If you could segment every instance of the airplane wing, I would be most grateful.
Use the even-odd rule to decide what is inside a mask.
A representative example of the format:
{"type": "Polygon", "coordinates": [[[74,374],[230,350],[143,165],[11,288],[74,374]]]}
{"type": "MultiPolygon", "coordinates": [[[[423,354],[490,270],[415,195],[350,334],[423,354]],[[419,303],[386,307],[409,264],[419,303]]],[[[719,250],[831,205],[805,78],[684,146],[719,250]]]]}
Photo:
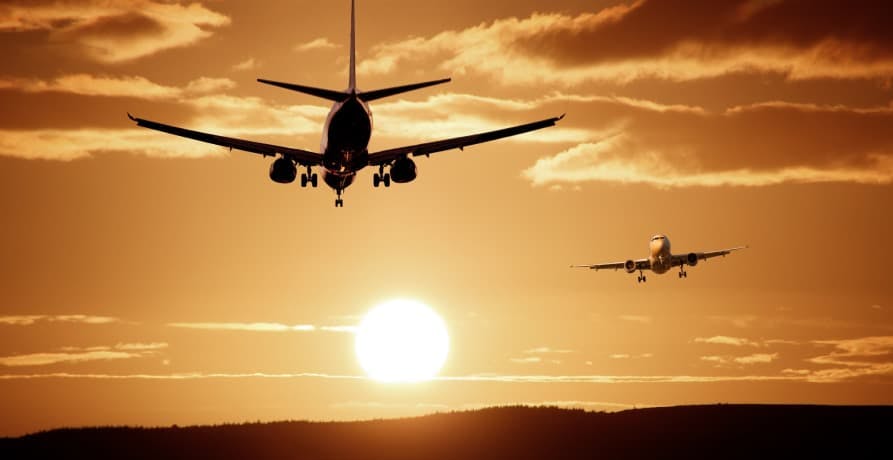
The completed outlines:
{"type": "Polygon", "coordinates": [[[274,156],[278,154],[290,159],[299,164],[306,166],[313,166],[321,163],[323,156],[318,153],[292,148],[244,140],[195,131],[134,117],[128,113],[128,117],[139,126],[179,136],[234,149],[260,154],[264,156],[274,156]]]}
{"type": "Polygon", "coordinates": [[[675,255],[673,257],[672,266],[678,266],[684,264],[692,265],[688,260],[689,255],[694,254],[698,261],[705,260],[720,256],[725,256],[735,251],[748,248],[748,246],[741,246],[732,248],[715,251],[705,252],[697,252],[689,254],[675,255]]]}
{"type": "Polygon", "coordinates": [[[437,141],[391,149],[369,154],[368,161],[369,165],[374,166],[391,163],[398,158],[411,154],[415,156],[424,155],[458,148],[461,150],[465,147],[491,141],[553,126],[565,116],[561,116],[522,125],[461,137],[437,141]]]}
{"type": "MultiPolygon", "coordinates": [[[[594,270],[604,270],[611,269],[615,270],[622,269],[626,269],[626,262],[615,262],[613,263],[609,263],[586,265],[572,265],[571,268],[586,268],[594,270]]],[[[650,263],[648,259],[640,259],[632,261],[635,265],[635,270],[650,270],[650,263]]]]}

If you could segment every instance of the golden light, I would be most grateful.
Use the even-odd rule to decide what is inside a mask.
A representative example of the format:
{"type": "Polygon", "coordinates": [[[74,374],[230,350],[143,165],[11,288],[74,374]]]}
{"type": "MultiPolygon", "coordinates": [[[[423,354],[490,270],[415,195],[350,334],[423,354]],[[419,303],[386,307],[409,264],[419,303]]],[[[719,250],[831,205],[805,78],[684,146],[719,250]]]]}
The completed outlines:
{"type": "Polygon", "coordinates": [[[355,349],[359,362],[368,375],[374,379],[385,382],[417,382],[430,379],[435,376],[445,362],[449,348],[449,339],[444,321],[429,307],[418,301],[398,299],[385,302],[372,309],[363,319],[356,334],[355,349]]]}

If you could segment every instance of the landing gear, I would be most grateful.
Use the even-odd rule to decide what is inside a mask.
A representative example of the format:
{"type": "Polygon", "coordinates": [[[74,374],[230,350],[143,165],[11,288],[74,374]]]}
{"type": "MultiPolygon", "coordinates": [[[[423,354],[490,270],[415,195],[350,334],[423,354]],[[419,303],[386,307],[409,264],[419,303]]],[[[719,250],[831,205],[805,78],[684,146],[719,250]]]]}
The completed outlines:
{"type": "Polygon", "coordinates": [[[302,173],[301,178],[301,187],[305,187],[309,184],[315,189],[318,185],[318,176],[316,173],[312,173],[310,166],[307,166],[307,173],[302,173]]]}
{"type": "Polygon", "coordinates": [[[373,175],[373,183],[374,187],[379,187],[380,184],[382,184],[386,187],[390,186],[391,179],[389,173],[384,173],[384,165],[380,165],[379,172],[373,175]]]}
{"type": "Polygon", "coordinates": [[[681,280],[681,278],[687,278],[687,271],[684,270],[684,265],[683,265],[681,266],[680,267],[680,273],[679,271],[678,276],[681,280]]]}
{"type": "Polygon", "coordinates": [[[337,197],[335,201],[335,207],[343,207],[344,203],[342,198],[341,197],[343,190],[338,188],[337,193],[337,197]]]}
{"type": "Polygon", "coordinates": [[[638,276],[637,281],[638,283],[642,283],[647,282],[647,278],[644,274],[644,273],[640,271],[640,275],[638,276]]]}

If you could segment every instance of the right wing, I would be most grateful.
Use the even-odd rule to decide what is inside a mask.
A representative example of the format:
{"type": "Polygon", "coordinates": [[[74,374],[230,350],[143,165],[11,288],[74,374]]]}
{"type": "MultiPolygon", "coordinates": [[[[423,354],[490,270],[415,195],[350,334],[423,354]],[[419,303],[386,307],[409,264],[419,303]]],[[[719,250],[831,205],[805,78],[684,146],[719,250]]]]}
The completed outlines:
{"type": "Polygon", "coordinates": [[[414,145],[387,150],[369,154],[368,161],[369,165],[376,166],[389,163],[400,157],[411,154],[415,156],[424,155],[454,149],[464,149],[464,147],[491,141],[553,126],[565,116],[561,116],[526,124],[483,133],[414,145]]]}
{"type": "MultiPolygon", "coordinates": [[[[594,270],[601,270],[614,269],[612,270],[626,269],[626,262],[616,262],[612,263],[608,263],[587,265],[572,265],[571,268],[586,268],[594,270]]],[[[635,265],[635,270],[650,270],[650,263],[648,259],[640,259],[632,261],[635,265]]]]}
{"type": "Polygon", "coordinates": [[[304,150],[244,140],[195,131],[134,117],[128,113],[128,117],[139,126],[179,136],[243,151],[260,154],[264,156],[274,156],[278,154],[290,159],[299,164],[306,166],[314,166],[320,164],[323,158],[321,154],[304,150]]]}

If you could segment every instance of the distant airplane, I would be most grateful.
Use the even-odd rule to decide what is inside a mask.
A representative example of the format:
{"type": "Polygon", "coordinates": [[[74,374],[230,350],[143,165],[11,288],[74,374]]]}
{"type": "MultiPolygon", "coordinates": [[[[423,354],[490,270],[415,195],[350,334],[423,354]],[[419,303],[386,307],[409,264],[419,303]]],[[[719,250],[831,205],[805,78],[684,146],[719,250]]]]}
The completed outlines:
{"type": "Polygon", "coordinates": [[[572,265],[571,268],[587,268],[595,270],[614,269],[614,270],[623,269],[628,273],[639,271],[638,282],[646,282],[647,278],[642,271],[650,270],[657,274],[664,274],[672,268],[677,266],[681,267],[678,273],[679,278],[687,277],[687,271],[683,268],[687,265],[692,267],[697,265],[699,261],[719,256],[725,256],[734,251],[747,248],[747,246],[741,246],[717,251],[705,252],[694,252],[683,255],[673,255],[670,251],[671,245],[667,236],[659,234],[652,237],[649,244],[650,254],[648,258],[621,262],[587,265],[572,265]]]}
{"type": "Polygon", "coordinates": [[[359,91],[356,84],[355,1],[351,0],[351,15],[349,85],[344,92],[260,79],[259,82],[323,98],[335,102],[326,120],[320,149],[322,153],[232,138],[190,130],[134,117],[128,113],[128,117],[139,126],[234,149],[270,156],[279,156],[271,165],[269,176],[276,183],[291,183],[297,178],[297,166],[306,167],[306,172],[301,174],[301,187],[311,185],[317,188],[318,176],[311,171],[314,166],[321,166],[324,182],[337,192],[335,207],[343,207],[342,193],[354,180],[357,172],[367,166],[378,166],[378,173],[373,174],[373,185],[389,187],[391,182],[406,183],[413,181],[417,175],[416,165],[409,155],[414,157],[469,146],[554,126],[564,115],[518,126],[461,137],[390,149],[369,154],[367,149],[372,130],[372,117],[368,102],[390,96],[447,82],[451,78],[370,91],[359,91]]]}

